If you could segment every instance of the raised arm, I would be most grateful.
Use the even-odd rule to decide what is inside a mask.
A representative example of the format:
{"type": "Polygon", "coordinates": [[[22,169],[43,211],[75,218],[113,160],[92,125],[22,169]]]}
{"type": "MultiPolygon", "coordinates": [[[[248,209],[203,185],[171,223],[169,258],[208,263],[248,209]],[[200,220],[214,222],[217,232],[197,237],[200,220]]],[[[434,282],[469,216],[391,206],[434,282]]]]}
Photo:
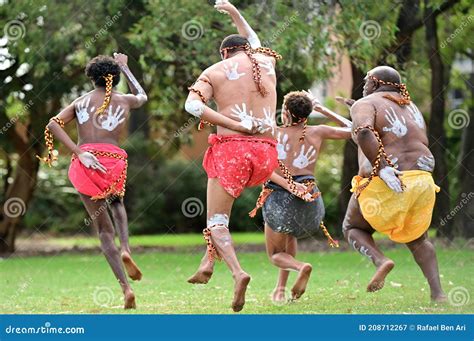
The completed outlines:
{"type": "Polygon", "coordinates": [[[140,108],[148,99],[146,93],[130,70],[127,64],[129,58],[124,54],[118,53],[114,53],[114,58],[119,66],[127,81],[129,87],[132,93],[132,94],[125,95],[129,103],[131,109],[140,108]]]}
{"type": "Polygon", "coordinates": [[[213,89],[209,78],[205,71],[189,89],[190,90],[185,105],[185,110],[190,114],[206,122],[232,130],[244,133],[255,133],[257,130],[257,122],[249,116],[246,120],[241,119],[240,122],[227,117],[217,112],[208,106],[207,103],[213,96],[213,89]]]}
{"type": "Polygon", "coordinates": [[[256,48],[261,47],[261,43],[256,33],[251,27],[246,20],[240,13],[236,7],[227,0],[216,0],[215,8],[219,11],[230,15],[232,20],[236,26],[239,34],[247,38],[250,43],[251,47],[255,49],[256,48]]]}
{"type": "Polygon", "coordinates": [[[352,127],[352,123],[351,121],[336,113],[324,106],[318,101],[312,93],[311,90],[307,90],[309,91],[304,91],[306,94],[311,100],[313,104],[313,109],[317,112],[321,113],[322,114],[340,126],[343,127],[351,128],[352,127]]]}
{"type": "Polygon", "coordinates": [[[314,132],[324,139],[350,139],[351,137],[351,128],[349,127],[334,127],[326,125],[319,125],[315,127],[314,132]]]}

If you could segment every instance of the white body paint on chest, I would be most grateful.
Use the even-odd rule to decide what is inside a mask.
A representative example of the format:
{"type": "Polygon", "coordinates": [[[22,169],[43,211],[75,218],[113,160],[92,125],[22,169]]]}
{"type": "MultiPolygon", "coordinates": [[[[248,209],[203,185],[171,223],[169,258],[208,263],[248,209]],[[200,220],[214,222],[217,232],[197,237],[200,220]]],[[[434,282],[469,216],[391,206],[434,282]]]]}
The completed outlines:
{"type": "Polygon", "coordinates": [[[89,111],[91,114],[94,112],[95,108],[94,106],[89,110],[89,106],[91,98],[90,96],[89,96],[85,98],[80,102],[75,104],[75,109],[78,122],[82,125],[83,124],[89,120],[90,116],[89,111]]]}
{"type": "Polygon", "coordinates": [[[224,71],[228,80],[237,80],[246,74],[244,73],[239,73],[238,70],[239,63],[237,62],[233,63],[231,63],[230,67],[226,64],[224,64],[224,71]]]}
{"type": "Polygon", "coordinates": [[[315,162],[316,160],[315,155],[316,157],[316,151],[313,146],[310,146],[306,152],[305,154],[305,145],[302,145],[301,148],[299,155],[295,152],[295,154],[293,154],[297,157],[294,159],[292,165],[296,168],[303,169],[307,167],[311,164],[315,162]]]}
{"type": "Polygon", "coordinates": [[[401,120],[398,116],[395,111],[391,106],[388,111],[386,108],[385,111],[387,113],[386,118],[389,124],[389,126],[387,127],[383,127],[383,131],[387,132],[391,132],[397,136],[398,137],[402,137],[406,135],[408,131],[405,118],[401,115],[401,120]]]}

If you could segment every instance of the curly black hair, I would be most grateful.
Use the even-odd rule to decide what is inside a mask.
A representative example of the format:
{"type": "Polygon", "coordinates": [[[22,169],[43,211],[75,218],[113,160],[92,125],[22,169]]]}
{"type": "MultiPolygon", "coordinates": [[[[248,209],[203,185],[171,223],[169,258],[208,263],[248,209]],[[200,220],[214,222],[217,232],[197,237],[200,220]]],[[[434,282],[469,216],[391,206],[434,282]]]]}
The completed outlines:
{"type": "Polygon", "coordinates": [[[310,115],[313,110],[313,106],[311,101],[309,97],[302,92],[296,91],[287,94],[284,98],[284,103],[285,107],[290,113],[294,117],[299,120],[306,119],[310,115]]]}
{"type": "Polygon", "coordinates": [[[104,77],[110,74],[113,76],[113,83],[112,83],[114,87],[119,83],[120,79],[120,73],[121,71],[119,66],[114,59],[108,56],[103,55],[99,55],[90,60],[85,69],[85,73],[88,78],[92,80],[97,87],[105,87],[106,83],[104,77]]]}
{"type": "MultiPolygon", "coordinates": [[[[230,35],[225,38],[224,39],[221,44],[220,49],[221,50],[225,48],[230,48],[238,46],[242,46],[249,43],[248,39],[241,35],[235,34],[231,34],[233,35],[230,35]]],[[[237,48],[239,49],[234,49],[230,52],[232,53],[243,50],[243,48],[237,48]]]]}

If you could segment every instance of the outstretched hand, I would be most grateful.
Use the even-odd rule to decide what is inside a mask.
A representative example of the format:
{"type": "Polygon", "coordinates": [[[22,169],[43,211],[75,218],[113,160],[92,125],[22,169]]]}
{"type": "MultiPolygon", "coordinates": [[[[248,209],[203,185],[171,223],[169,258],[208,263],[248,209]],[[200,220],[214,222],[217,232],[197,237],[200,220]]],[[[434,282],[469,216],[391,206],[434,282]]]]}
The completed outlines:
{"type": "Polygon", "coordinates": [[[124,54],[120,53],[115,53],[113,54],[115,62],[120,66],[126,66],[128,62],[128,56],[124,54]]]}
{"type": "Polygon", "coordinates": [[[350,108],[352,107],[352,106],[356,101],[357,100],[342,97],[338,96],[335,97],[335,98],[338,103],[345,105],[350,108]]]}
{"type": "Polygon", "coordinates": [[[232,4],[227,0],[216,0],[215,5],[214,7],[221,13],[226,14],[230,14],[234,12],[238,12],[235,6],[232,4]]]}

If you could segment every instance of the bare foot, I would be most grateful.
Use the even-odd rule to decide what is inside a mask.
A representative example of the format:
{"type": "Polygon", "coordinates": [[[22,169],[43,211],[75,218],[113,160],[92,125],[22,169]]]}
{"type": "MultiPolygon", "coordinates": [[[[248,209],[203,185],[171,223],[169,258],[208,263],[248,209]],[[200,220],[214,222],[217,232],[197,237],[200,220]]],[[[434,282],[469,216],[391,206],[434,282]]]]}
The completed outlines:
{"type": "Polygon", "coordinates": [[[444,303],[448,302],[447,296],[442,292],[441,293],[434,295],[431,296],[431,301],[434,303],[444,303]]]}
{"type": "Polygon", "coordinates": [[[382,289],[384,285],[386,276],[387,276],[390,271],[394,268],[395,264],[392,260],[388,259],[382,263],[377,269],[376,272],[370,281],[367,287],[367,292],[374,292],[382,289]]]}
{"type": "Polygon", "coordinates": [[[234,297],[232,304],[232,308],[234,312],[238,312],[242,310],[245,304],[245,295],[247,287],[251,279],[249,275],[244,272],[243,272],[235,278],[234,297]]]}
{"type": "Polygon", "coordinates": [[[285,303],[286,299],[285,292],[286,288],[281,286],[280,287],[276,287],[272,293],[272,302],[280,304],[285,303]]]}
{"type": "Polygon", "coordinates": [[[187,282],[193,284],[207,284],[211,278],[213,273],[212,269],[201,269],[200,267],[196,273],[189,278],[188,278],[187,282]]]}
{"type": "Polygon", "coordinates": [[[129,276],[132,280],[136,280],[138,281],[142,279],[142,274],[140,270],[136,264],[133,260],[128,252],[124,251],[123,251],[121,255],[122,260],[124,264],[126,270],[129,276]]]}
{"type": "Polygon", "coordinates": [[[291,291],[292,293],[292,299],[299,299],[304,293],[312,271],[312,267],[311,264],[307,263],[305,264],[304,264],[299,272],[298,276],[294,285],[291,291]]]}
{"type": "Polygon", "coordinates": [[[124,294],[124,309],[136,309],[135,295],[134,295],[133,291],[129,290],[127,290],[124,294]]]}

